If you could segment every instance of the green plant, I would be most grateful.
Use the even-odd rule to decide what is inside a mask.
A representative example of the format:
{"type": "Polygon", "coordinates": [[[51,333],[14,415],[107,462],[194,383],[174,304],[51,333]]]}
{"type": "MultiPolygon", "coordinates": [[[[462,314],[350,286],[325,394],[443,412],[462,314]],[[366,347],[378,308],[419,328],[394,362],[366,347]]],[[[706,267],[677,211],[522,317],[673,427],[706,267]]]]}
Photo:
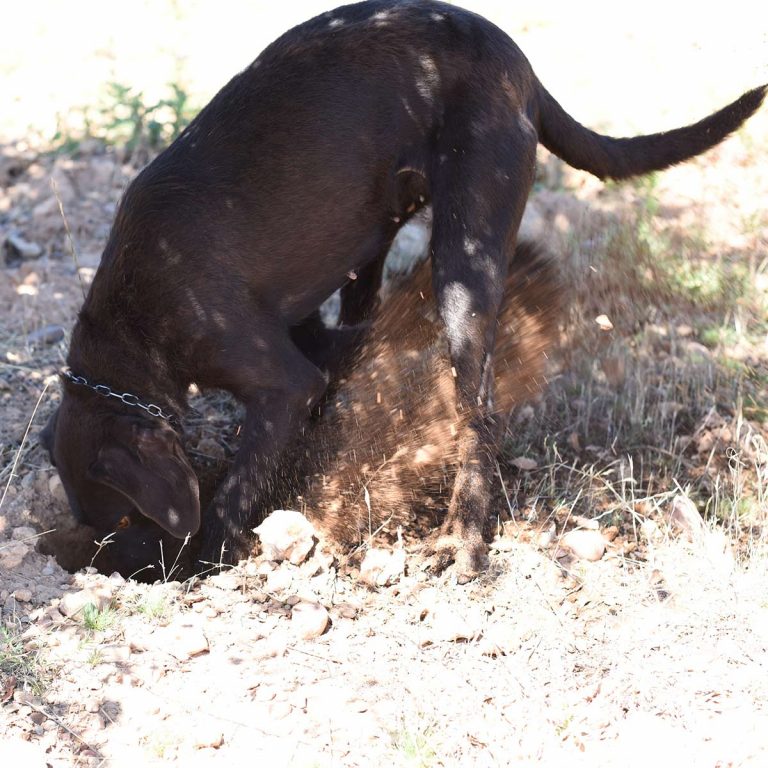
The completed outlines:
{"type": "Polygon", "coordinates": [[[142,92],[120,83],[107,83],[100,105],[73,111],[65,122],[61,118],[53,140],[59,151],[71,153],[78,149],[83,140],[90,138],[102,141],[106,144],[123,148],[131,155],[139,149],[157,151],[173,141],[190,121],[196,111],[190,104],[189,93],[177,83],[168,84],[169,96],[154,102],[148,102],[142,92]]]}
{"type": "Polygon", "coordinates": [[[84,606],[82,613],[83,624],[86,629],[93,632],[104,631],[113,625],[117,617],[117,613],[113,608],[109,607],[100,610],[93,604],[89,603],[84,606]]]}
{"type": "Polygon", "coordinates": [[[0,685],[5,680],[13,677],[16,681],[16,686],[28,688],[38,695],[43,692],[47,681],[48,671],[38,651],[29,649],[25,647],[19,628],[13,625],[0,625],[0,685]]]}

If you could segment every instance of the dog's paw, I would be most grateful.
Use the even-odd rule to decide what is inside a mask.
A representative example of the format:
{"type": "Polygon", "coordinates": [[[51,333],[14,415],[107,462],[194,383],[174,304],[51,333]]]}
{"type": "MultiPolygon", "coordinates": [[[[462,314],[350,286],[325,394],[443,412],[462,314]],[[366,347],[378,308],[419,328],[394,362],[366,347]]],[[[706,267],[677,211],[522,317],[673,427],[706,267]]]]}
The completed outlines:
{"type": "Polygon", "coordinates": [[[459,536],[454,534],[440,533],[427,543],[425,550],[426,560],[426,570],[438,574],[451,567],[458,583],[464,585],[477,578],[488,566],[488,554],[487,545],[481,540],[459,536]]]}

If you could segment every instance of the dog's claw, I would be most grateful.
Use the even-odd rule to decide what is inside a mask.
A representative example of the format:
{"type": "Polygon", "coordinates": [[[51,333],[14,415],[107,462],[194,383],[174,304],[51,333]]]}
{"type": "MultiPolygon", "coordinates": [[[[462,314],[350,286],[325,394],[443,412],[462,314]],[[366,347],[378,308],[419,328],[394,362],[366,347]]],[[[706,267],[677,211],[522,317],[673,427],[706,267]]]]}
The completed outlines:
{"type": "Polygon", "coordinates": [[[439,534],[432,543],[428,544],[426,550],[428,571],[437,574],[444,572],[451,564],[458,584],[466,584],[475,579],[487,568],[488,562],[487,546],[482,540],[478,541],[450,534],[439,534]]]}

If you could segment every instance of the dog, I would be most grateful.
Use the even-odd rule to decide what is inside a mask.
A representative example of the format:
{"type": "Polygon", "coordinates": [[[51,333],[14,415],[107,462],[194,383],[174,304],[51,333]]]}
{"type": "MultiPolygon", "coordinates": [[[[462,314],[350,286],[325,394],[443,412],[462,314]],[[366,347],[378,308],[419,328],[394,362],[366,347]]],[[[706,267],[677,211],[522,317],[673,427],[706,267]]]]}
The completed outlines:
{"type": "Polygon", "coordinates": [[[137,552],[157,544],[146,532],[160,528],[159,541],[180,541],[202,529],[201,562],[232,561],[243,553],[244,531],[261,516],[276,462],[325,392],[329,374],[354,350],[376,306],[384,258],[399,228],[424,205],[432,205],[431,263],[433,291],[455,381],[455,407],[462,415],[462,429],[456,437],[459,464],[445,524],[433,547],[438,568],[453,563],[459,582],[473,578],[485,564],[484,539],[498,420],[493,418],[492,351],[507,265],[533,178],[537,142],[568,163],[602,178],[623,179],[678,164],[718,144],[761,106],[767,87],[757,88],[695,124],[658,134],[619,139],[596,134],[569,116],[541,84],[520,49],[499,28],[471,12],[430,0],[373,0],[327,12],[284,34],[223,88],[166,150],[140,172],[124,194],[94,280],[73,331],[60,407],[43,434],[76,516],[99,531],[114,533],[137,552]],[[246,414],[235,464],[202,514],[196,477],[183,448],[181,426],[188,387],[226,389],[245,404],[246,414]],[[341,288],[340,326],[325,329],[316,310],[336,290],[341,288]]]}

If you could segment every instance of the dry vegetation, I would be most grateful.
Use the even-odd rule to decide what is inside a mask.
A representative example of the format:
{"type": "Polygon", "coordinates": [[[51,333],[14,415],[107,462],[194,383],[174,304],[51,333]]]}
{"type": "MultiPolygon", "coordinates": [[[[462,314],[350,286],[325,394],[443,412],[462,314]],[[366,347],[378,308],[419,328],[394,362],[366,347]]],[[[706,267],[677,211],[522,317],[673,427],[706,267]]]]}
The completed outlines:
{"type": "MultiPolygon", "coordinates": [[[[546,387],[513,410],[499,462],[494,540],[488,574],[464,588],[422,570],[417,538],[441,517],[443,478],[450,480],[450,453],[423,453],[429,462],[391,461],[404,440],[411,452],[444,442],[451,417],[435,398],[422,397],[445,372],[425,315],[426,338],[405,316],[414,295],[392,292],[389,314],[409,329],[410,357],[390,344],[398,329],[379,328],[374,353],[343,388],[330,430],[342,423],[340,442],[316,435],[325,466],[297,501],[327,539],[301,564],[257,557],[207,581],[174,582],[171,562],[158,567],[154,586],[67,568],[87,565],[95,549],[69,516],[60,486],[35,438],[59,396],[53,374],[63,362],[69,329],[95,267],[119,192],[153,150],[150,140],[115,146],[91,139],[59,153],[42,153],[14,141],[0,147],[0,360],[0,762],[27,766],[270,763],[300,766],[643,765],[764,766],[768,753],[768,223],[765,210],[767,117],[765,108],[748,127],[706,157],[662,175],[619,187],[599,184],[542,153],[540,177],[526,217],[526,231],[553,254],[568,297],[545,368],[546,387]],[[393,414],[394,402],[406,401],[411,428],[394,443],[373,406],[393,414]],[[390,580],[366,572],[364,557],[371,545],[393,552],[380,561],[390,580]],[[606,553],[594,561],[570,532],[587,532],[586,549],[601,541],[606,553]],[[382,451],[382,466],[349,456],[382,451]],[[392,370],[413,385],[398,389],[392,370]],[[329,532],[349,546],[334,548],[329,532]]],[[[206,477],[219,474],[236,447],[238,410],[225,397],[196,395],[186,426],[191,452],[206,477]]],[[[395,255],[402,261],[424,241],[414,229],[395,255]]]]}

